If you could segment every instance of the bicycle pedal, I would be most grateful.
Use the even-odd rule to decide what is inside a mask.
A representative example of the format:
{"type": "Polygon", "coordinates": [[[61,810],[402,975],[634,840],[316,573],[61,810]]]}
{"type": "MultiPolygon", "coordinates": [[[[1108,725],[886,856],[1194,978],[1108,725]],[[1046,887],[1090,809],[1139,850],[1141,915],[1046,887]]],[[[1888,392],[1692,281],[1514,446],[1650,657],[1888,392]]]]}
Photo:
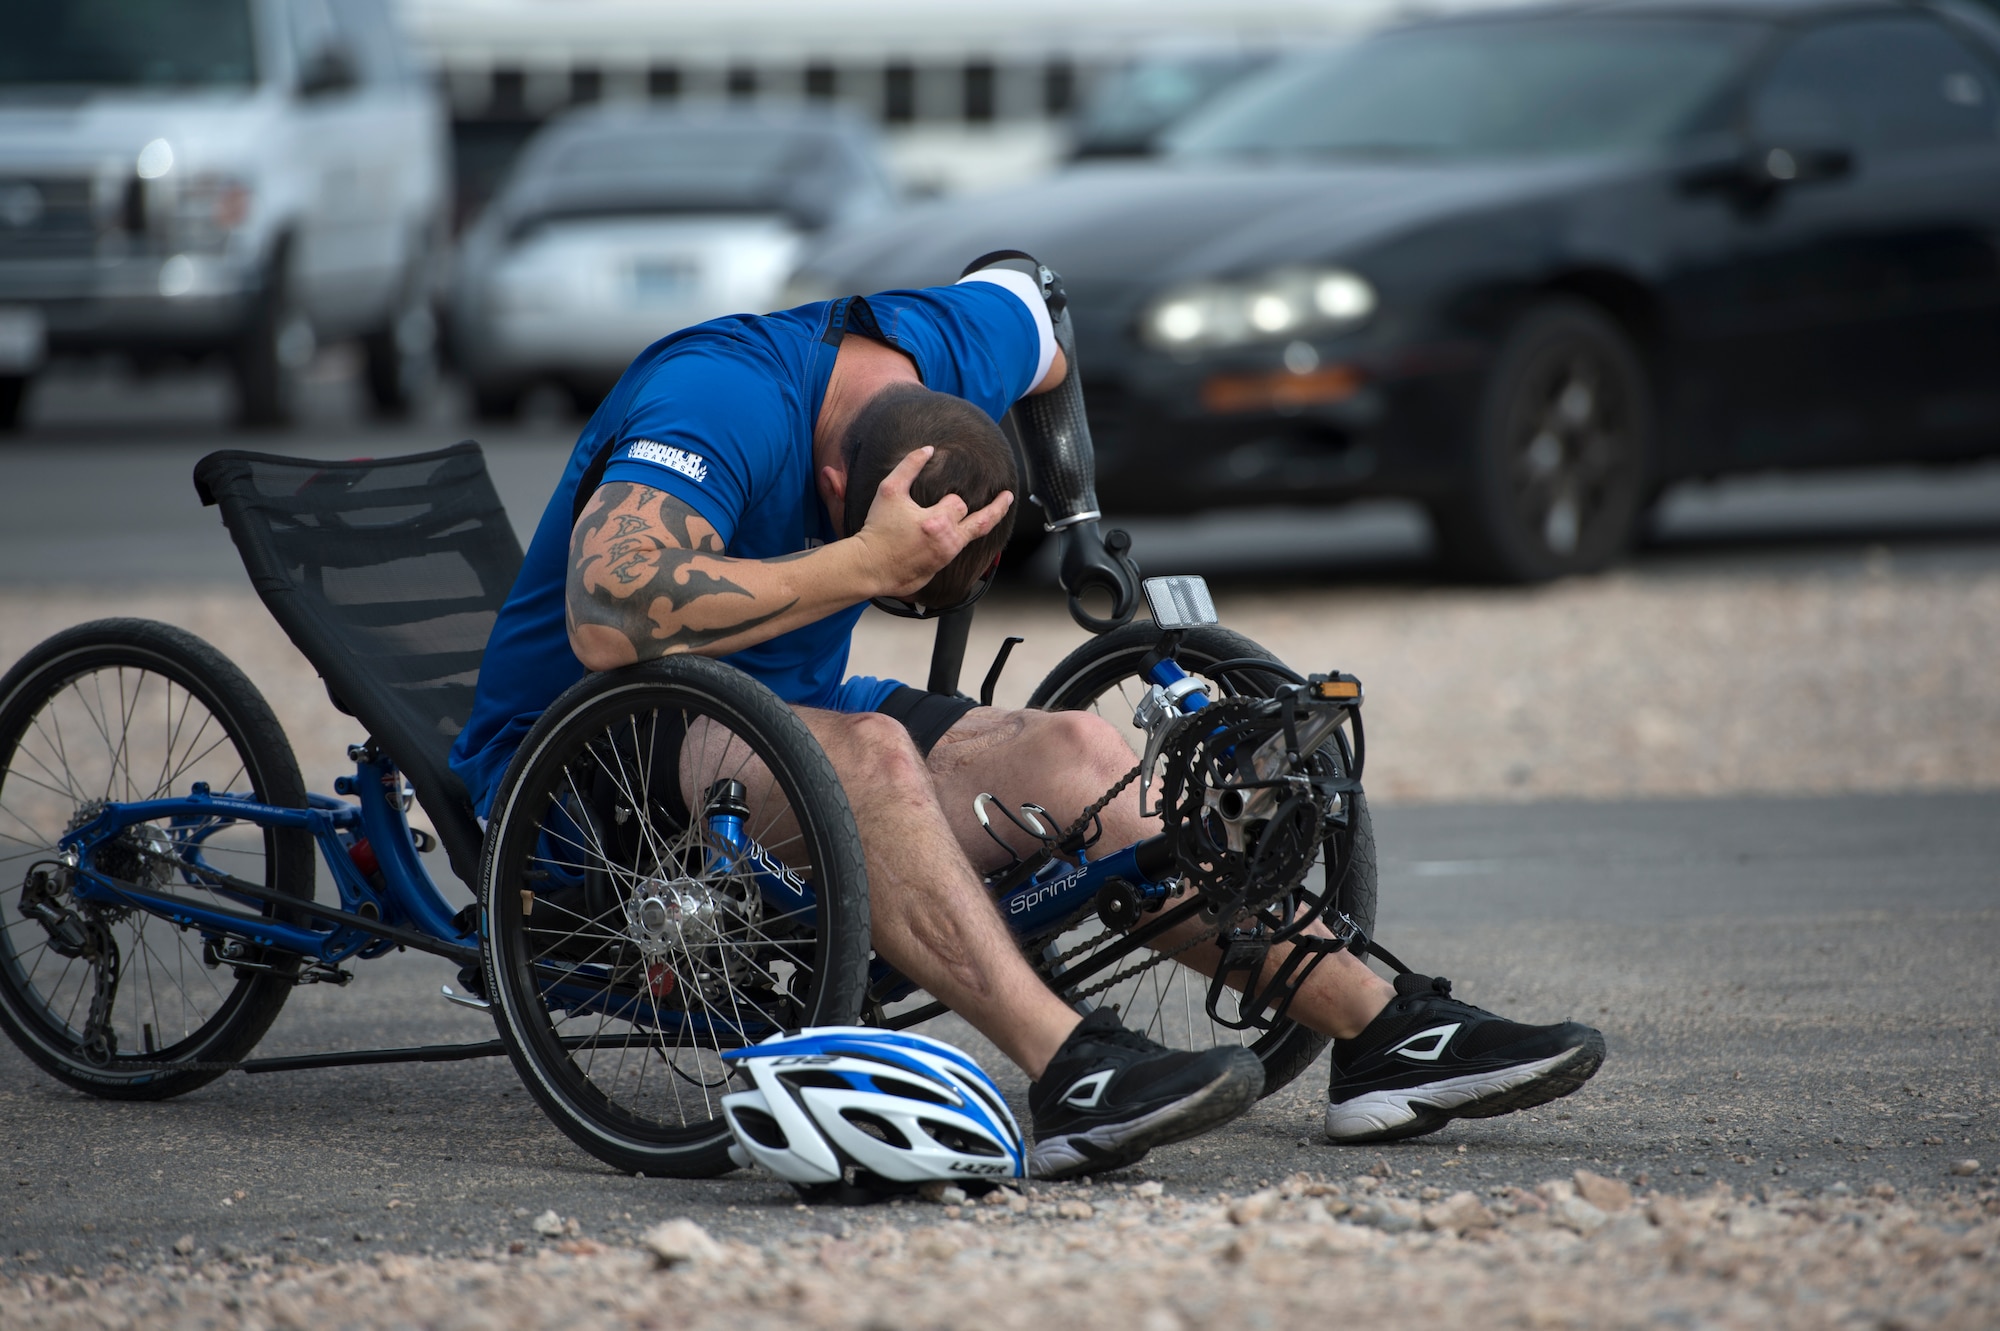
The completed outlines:
{"type": "Polygon", "coordinates": [[[454,990],[450,984],[441,985],[441,997],[453,1004],[480,1011],[491,1011],[491,1002],[470,993],[460,993],[454,990]]]}

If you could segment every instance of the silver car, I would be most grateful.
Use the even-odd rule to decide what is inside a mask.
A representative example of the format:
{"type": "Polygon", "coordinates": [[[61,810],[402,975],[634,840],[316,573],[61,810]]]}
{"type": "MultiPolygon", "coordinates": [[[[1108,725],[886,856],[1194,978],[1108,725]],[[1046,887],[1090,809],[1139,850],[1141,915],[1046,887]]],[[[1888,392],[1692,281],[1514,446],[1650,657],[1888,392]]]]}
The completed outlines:
{"type": "Polygon", "coordinates": [[[13,425],[29,382],[51,355],[121,353],[142,362],[223,354],[232,366],[246,423],[280,424],[291,415],[299,372],[322,341],[359,338],[365,346],[368,386],[379,409],[401,411],[428,379],[434,341],[429,260],[441,248],[450,186],[443,109],[393,26],[385,0],[69,0],[0,6],[0,429],[13,425]]]}
{"type": "Polygon", "coordinates": [[[462,241],[453,288],[450,330],[455,363],[472,385],[476,411],[485,418],[512,416],[529,388],[557,384],[586,410],[646,345],[680,328],[725,314],[773,308],[807,237],[888,211],[896,198],[874,138],[858,120],[826,108],[766,109],[696,106],[670,110],[604,108],[575,113],[554,122],[529,142],[506,184],[462,241]]]}

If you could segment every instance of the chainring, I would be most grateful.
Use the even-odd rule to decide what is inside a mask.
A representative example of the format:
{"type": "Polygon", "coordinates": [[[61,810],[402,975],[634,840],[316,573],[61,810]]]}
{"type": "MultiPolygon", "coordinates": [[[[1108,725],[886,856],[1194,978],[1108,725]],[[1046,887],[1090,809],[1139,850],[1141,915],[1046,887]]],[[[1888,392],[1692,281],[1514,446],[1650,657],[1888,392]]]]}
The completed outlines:
{"type": "Polygon", "coordinates": [[[1267,699],[1221,699],[1181,719],[1162,747],[1161,810],[1181,879],[1200,892],[1217,924],[1225,930],[1299,886],[1320,852],[1325,818],[1310,782],[1292,777],[1289,759],[1271,779],[1285,783],[1271,788],[1246,767],[1250,757],[1274,739],[1282,743],[1286,724],[1282,706],[1267,699]],[[1251,795],[1275,790],[1275,806],[1252,818],[1237,812],[1251,795]]]}

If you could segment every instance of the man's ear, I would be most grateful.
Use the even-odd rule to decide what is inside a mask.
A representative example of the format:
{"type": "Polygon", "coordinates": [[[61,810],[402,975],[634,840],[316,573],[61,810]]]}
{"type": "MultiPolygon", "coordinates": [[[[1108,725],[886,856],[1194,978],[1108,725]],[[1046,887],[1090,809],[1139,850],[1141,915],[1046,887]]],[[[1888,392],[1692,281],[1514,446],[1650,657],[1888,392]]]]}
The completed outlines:
{"type": "Polygon", "coordinates": [[[829,465],[821,468],[818,476],[820,495],[839,536],[844,537],[854,534],[845,530],[845,501],[847,478],[845,470],[829,465]]]}

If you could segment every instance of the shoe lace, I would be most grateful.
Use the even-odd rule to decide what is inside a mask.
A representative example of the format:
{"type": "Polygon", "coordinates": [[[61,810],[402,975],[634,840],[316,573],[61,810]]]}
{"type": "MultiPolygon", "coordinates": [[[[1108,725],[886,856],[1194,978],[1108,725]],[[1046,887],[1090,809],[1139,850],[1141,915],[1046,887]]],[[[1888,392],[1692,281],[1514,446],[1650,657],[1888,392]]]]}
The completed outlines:
{"type": "Polygon", "coordinates": [[[1098,1009],[1111,1015],[1101,1019],[1095,1013],[1079,1028],[1074,1037],[1078,1042],[1148,1053],[1161,1051],[1165,1047],[1141,1033],[1127,1028],[1117,1021],[1115,1009],[1098,1009]]]}

